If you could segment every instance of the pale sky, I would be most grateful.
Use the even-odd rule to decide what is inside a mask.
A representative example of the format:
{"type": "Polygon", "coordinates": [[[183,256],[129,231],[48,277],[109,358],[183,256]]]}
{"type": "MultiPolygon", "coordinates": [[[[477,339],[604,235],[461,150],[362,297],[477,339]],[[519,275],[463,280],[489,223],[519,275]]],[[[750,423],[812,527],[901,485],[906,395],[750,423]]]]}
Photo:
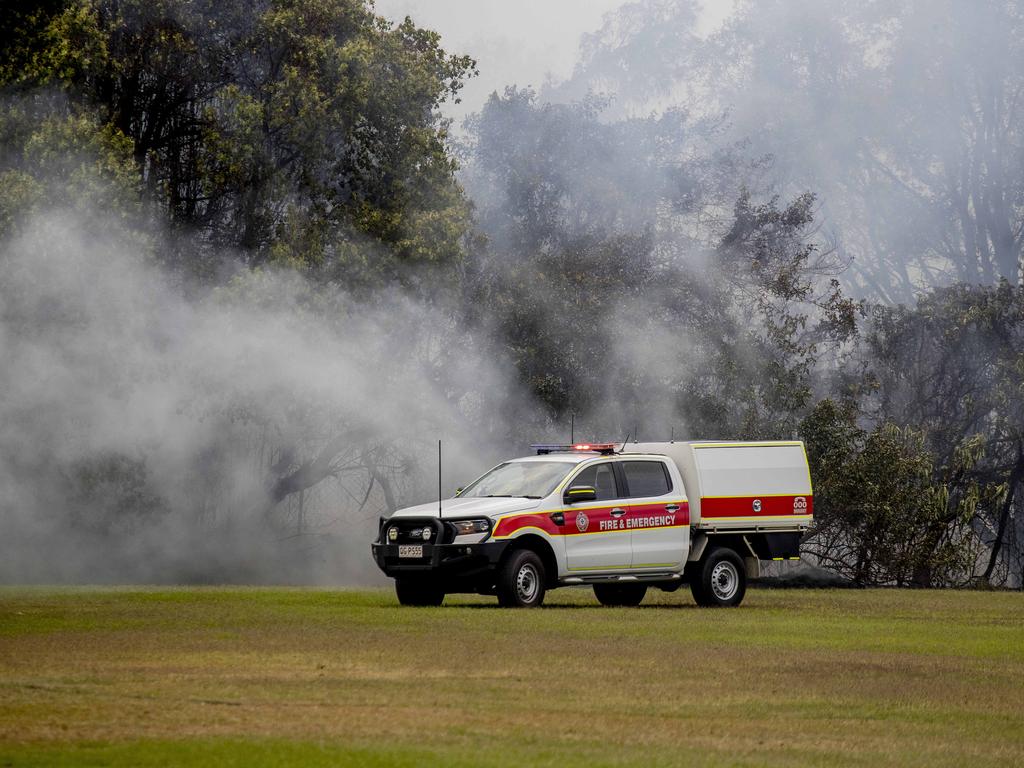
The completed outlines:
{"type": "MultiPolygon", "coordinates": [[[[376,0],[377,13],[397,21],[409,14],[419,26],[435,30],[442,35],[442,45],[450,52],[471,55],[478,62],[479,76],[471,79],[461,92],[462,104],[448,106],[444,112],[459,122],[465,115],[479,110],[490,93],[502,90],[508,84],[540,87],[548,77],[562,79],[570,75],[576,60],[581,35],[599,28],[604,14],[625,4],[624,0],[376,0]]],[[[709,30],[719,25],[731,9],[734,0],[704,0],[705,10],[702,26],[709,30]]]]}

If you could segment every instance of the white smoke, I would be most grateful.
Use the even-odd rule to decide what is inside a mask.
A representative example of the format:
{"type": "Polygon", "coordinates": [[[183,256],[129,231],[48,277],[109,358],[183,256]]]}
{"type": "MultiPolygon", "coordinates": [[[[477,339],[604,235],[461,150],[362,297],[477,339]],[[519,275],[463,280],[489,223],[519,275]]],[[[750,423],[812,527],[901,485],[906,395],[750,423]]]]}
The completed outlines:
{"type": "Polygon", "coordinates": [[[223,288],[189,300],[166,272],[126,243],[116,227],[61,210],[33,218],[0,251],[4,280],[0,287],[0,571],[1,580],[99,580],[364,581],[375,576],[368,549],[378,519],[390,506],[423,502],[436,493],[436,439],[445,440],[446,493],[515,449],[505,442],[510,431],[493,417],[493,401],[515,402],[514,378],[482,343],[455,328],[450,314],[396,291],[359,301],[342,291],[314,286],[292,271],[242,271],[223,288]],[[323,478],[302,489],[302,467],[323,478]],[[294,489],[280,484],[300,473],[294,489]]]}

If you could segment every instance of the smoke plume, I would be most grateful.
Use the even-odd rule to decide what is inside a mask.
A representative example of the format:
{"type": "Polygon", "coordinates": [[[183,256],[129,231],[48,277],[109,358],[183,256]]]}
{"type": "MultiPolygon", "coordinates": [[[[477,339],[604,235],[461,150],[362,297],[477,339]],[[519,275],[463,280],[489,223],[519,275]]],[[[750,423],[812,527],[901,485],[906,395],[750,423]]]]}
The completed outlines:
{"type": "Polygon", "coordinates": [[[170,275],[124,242],[115,223],[67,211],[54,211],[27,222],[0,253],[5,278],[0,287],[0,419],[0,580],[95,580],[364,581],[374,573],[368,552],[378,516],[399,505],[422,502],[436,492],[436,439],[444,439],[446,492],[486,469],[508,446],[493,446],[488,436],[509,433],[494,424],[490,399],[515,400],[513,379],[478,340],[455,329],[449,315],[397,291],[357,300],[338,289],[313,286],[292,271],[242,270],[221,288],[189,300],[170,275]]]}

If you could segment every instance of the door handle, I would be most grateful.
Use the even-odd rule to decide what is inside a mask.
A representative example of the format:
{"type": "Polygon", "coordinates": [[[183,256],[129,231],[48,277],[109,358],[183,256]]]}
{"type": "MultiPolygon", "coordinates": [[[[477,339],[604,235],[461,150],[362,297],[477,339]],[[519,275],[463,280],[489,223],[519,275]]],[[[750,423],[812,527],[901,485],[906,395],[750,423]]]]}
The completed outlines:
{"type": "Polygon", "coordinates": [[[625,514],[625,509],[617,507],[612,509],[610,514],[614,517],[620,517],[625,514]]]}
{"type": "Polygon", "coordinates": [[[669,504],[665,506],[666,511],[673,512],[675,512],[679,510],[679,505],[675,504],[669,504]]]}

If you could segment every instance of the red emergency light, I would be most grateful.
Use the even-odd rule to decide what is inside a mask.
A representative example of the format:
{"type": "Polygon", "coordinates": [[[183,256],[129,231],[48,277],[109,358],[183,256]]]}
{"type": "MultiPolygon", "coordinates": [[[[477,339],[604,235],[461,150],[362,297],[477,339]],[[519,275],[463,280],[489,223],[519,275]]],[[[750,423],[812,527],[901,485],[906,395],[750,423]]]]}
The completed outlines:
{"type": "Polygon", "coordinates": [[[609,455],[615,452],[617,443],[578,443],[576,444],[535,444],[531,445],[532,449],[536,450],[537,454],[541,455],[558,452],[592,452],[604,455],[609,455]]]}

